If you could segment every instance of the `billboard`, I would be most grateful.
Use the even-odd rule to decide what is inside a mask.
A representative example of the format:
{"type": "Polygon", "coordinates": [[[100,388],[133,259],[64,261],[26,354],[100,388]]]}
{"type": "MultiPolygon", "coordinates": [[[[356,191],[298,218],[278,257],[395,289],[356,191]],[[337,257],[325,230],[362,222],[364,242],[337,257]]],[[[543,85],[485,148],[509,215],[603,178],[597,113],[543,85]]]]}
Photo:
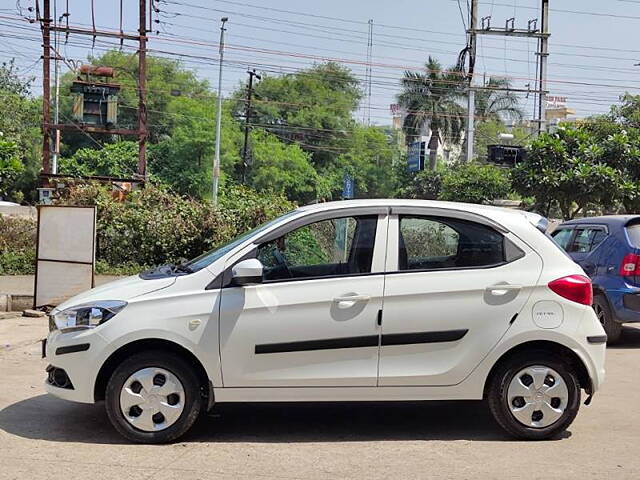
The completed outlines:
{"type": "Polygon", "coordinates": [[[426,147],[426,142],[413,142],[408,146],[407,161],[409,171],[414,172],[424,170],[424,163],[426,147]]]}

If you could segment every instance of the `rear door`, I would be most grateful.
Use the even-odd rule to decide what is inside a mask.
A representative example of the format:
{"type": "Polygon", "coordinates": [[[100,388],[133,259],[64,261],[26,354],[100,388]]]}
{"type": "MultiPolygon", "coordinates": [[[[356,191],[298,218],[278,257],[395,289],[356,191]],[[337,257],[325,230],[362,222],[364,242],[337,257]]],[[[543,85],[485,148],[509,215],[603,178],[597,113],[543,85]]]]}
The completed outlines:
{"type": "Polygon", "coordinates": [[[390,218],[388,260],[384,299],[379,376],[379,386],[410,385],[450,385],[459,383],[474,369],[498,342],[522,308],[536,284],[542,269],[542,259],[525,244],[513,235],[499,231],[487,224],[447,216],[399,214],[390,218]]]}
{"type": "Polygon", "coordinates": [[[568,252],[575,262],[581,266],[587,275],[593,277],[596,273],[598,261],[598,252],[596,249],[607,236],[607,230],[605,226],[601,225],[576,225],[575,232],[568,247],[568,252]]]}

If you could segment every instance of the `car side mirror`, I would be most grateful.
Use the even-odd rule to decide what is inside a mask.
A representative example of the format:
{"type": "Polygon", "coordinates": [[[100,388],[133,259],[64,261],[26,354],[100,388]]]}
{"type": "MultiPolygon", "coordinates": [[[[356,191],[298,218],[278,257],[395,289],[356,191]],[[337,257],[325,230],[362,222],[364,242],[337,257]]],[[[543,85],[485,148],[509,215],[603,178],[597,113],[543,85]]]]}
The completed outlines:
{"type": "Polygon", "coordinates": [[[259,260],[254,258],[255,259],[248,259],[241,261],[232,267],[232,284],[235,286],[240,286],[263,283],[263,265],[259,260]]]}

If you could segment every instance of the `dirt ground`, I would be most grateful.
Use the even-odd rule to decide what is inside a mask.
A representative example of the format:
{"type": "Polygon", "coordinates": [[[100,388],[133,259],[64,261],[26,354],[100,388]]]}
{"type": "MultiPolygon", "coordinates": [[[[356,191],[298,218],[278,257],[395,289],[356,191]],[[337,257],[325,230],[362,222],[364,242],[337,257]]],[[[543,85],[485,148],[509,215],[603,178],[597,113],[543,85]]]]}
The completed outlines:
{"type": "Polygon", "coordinates": [[[350,478],[375,479],[492,478],[529,479],[640,479],[640,329],[627,327],[622,345],[608,350],[606,384],[589,407],[583,406],[569,432],[562,439],[542,442],[516,442],[506,437],[493,421],[482,402],[465,402],[304,405],[243,405],[222,407],[199,423],[179,444],[156,446],[128,444],[110,427],[102,405],[85,405],[69,403],[45,394],[42,386],[46,361],[40,358],[39,339],[46,335],[46,320],[17,317],[0,321],[0,479],[155,479],[339,479],[350,478]]]}

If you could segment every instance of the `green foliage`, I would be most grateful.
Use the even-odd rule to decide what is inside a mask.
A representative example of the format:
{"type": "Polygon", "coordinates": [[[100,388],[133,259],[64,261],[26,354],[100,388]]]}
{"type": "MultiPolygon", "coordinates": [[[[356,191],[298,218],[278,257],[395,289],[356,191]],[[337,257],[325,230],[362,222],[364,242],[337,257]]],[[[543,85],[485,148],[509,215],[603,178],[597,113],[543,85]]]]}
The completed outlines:
{"type": "Polygon", "coordinates": [[[442,189],[442,184],[443,176],[440,171],[424,170],[409,176],[406,183],[402,186],[398,192],[398,196],[402,198],[434,200],[438,198],[442,189]]]}
{"type": "Polygon", "coordinates": [[[35,253],[36,223],[34,220],[0,215],[0,275],[30,274],[35,271],[35,253]]]}
{"type": "MultiPolygon", "coordinates": [[[[17,151],[11,156],[17,158],[23,167],[17,175],[12,175],[11,179],[3,177],[0,172],[0,182],[5,195],[9,195],[10,199],[20,201],[24,198],[32,200],[37,196],[35,191],[37,176],[40,168],[42,139],[40,131],[41,113],[41,102],[29,96],[32,79],[24,79],[17,73],[13,61],[0,65],[0,128],[2,140],[16,145],[17,151]]],[[[15,167],[10,170],[15,171],[15,167]]]]}
{"type": "Polygon", "coordinates": [[[348,151],[339,155],[336,162],[336,167],[324,174],[329,183],[332,198],[339,198],[343,185],[343,176],[345,172],[350,174],[354,179],[356,196],[366,198],[390,197],[394,191],[395,183],[392,173],[394,163],[398,161],[400,157],[399,147],[396,138],[387,134],[382,128],[374,127],[356,126],[353,131],[348,146],[348,151]]]}
{"type": "MultiPolygon", "coordinates": [[[[362,95],[358,79],[346,68],[336,63],[326,62],[295,73],[276,76],[264,74],[262,78],[255,86],[255,95],[253,123],[263,128],[289,143],[296,142],[304,150],[312,155],[312,163],[321,175],[335,165],[336,158],[348,140],[348,136],[355,124],[352,114],[357,108],[362,95]]],[[[234,94],[237,101],[236,117],[244,116],[246,90],[242,88],[234,94]]]]}
{"type": "Polygon", "coordinates": [[[613,163],[607,164],[606,148],[602,145],[587,131],[579,126],[562,126],[554,134],[543,134],[531,142],[526,160],[515,167],[512,173],[512,177],[514,189],[523,196],[532,196],[536,198],[537,209],[548,215],[551,208],[557,205],[565,219],[570,219],[591,204],[611,206],[620,195],[623,178],[619,169],[614,168],[613,163]]]}
{"type": "Polygon", "coordinates": [[[443,142],[445,138],[452,143],[456,143],[460,140],[464,125],[464,110],[460,103],[464,95],[464,79],[459,68],[453,67],[444,71],[442,65],[435,59],[430,56],[425,66],[426,73],[422,72],[405,71],[401,81],[402,90],[398,97],[398,102],[408,112],[404,119],[403,128],[408,143],[415,141],[420,137],[427,124],[431,130],[431,138],[430,145],[436,146],[438,142],[443,142]]]}
{"type": "Polygon", "coordinates": [[[475,115],[482,121],[494,121],[501,122],[508,120],[517,122],[523,119],[524,113],[520,105],[520,101],[518,96],[515,92],[508,90],[511,86],[511,82],[508,78],[500,77],[501,78],[490,77],[484,86],[486,88],[476,90],[475,95],[475,115]]]}
{"type": "Polygon", "coordinates": [[[3,196],[12,194],[17,179],[24,170],[24,166],[18,155],[18,147],[15,143],[3,140],[0,140],[0,200],[3,196]]]}
{"type": "Polygon", "coordinates": [[[292,209],[292,205],[280,196],[259,194],[246,188],[236,187],[227,189],[221,199],[218,209],[209,203],[203,203],[171,193],[164,188],[151,186],[134,192],[123,203],[114,200],[107,188],[94,185],[85,185],[73,188],[67,197],[61,200],[60,204],[79,205],[96,205],[98,209],[97,229],[98,259],[103,262],[101,268],[113,267],[126,268],[135,265],[147,266],[165,263],[174,263],[184,258],[192,258],[223,243],[263,222],[292,209]]]}
{"type": "Polygon", "coordinates": [[[275,136],[259,131],[252,133],[253,155],[253,162],[249,168],[248,181],[251,186],[260,192],[273,192],[283,195],[299,203],[305,204],[317,198],[318,176],[310,161],[310,155],[302,150],[297,144],[288,145],[280,141],[275,136]]]}
{"type": "Polygon", "coordinates": [[[131,178],[137,170],[138,152],[138,146],[136,142],[130,141],[120,141],[115,143],[107,144],[102,149],[84,148],[78,150],[69,158],[60,158],[59,171],[64,174],[76,176],[91,175],[110,176],[124,178],[131,178]]]}
{"type": "Polygon", "coordinates": [[[446,171],[443,177],[440,199],[445,200],[472,203],[486,203],[492,200],[506,197],[510,193],[511,187],[508,175],[505,170],[493,165],[474,163],[468,163],[456,166],[446,171]]]}

